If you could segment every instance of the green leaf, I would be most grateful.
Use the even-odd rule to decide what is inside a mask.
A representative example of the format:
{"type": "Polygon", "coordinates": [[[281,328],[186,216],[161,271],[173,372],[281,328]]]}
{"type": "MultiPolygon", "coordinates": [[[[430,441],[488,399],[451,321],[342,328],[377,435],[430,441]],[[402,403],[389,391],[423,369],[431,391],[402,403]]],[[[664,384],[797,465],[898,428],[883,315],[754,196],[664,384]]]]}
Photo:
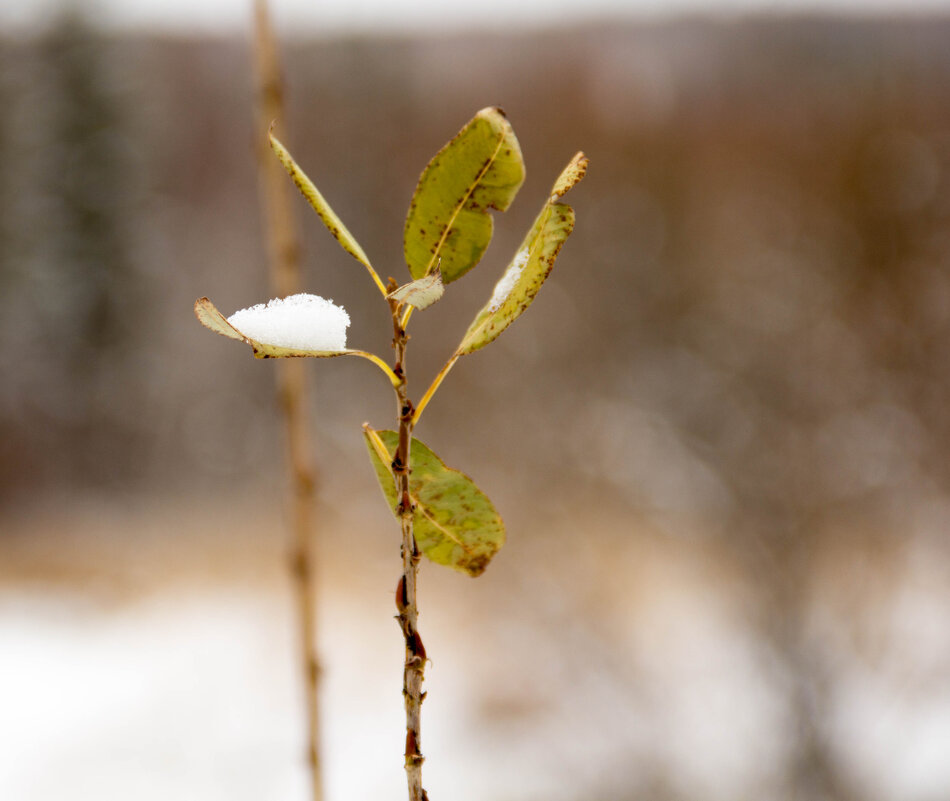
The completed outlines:
{"type": "Polygon", "coordinates": [[[520,147],[512,129],[500,108],[491,107],[482,110],[432,159],[422,174],[412,199],[404,230],[404,252],[409,271],[414,279],[421,278],[440,268],[444,284],[459,278],[478,263],[492,238],[493,224],[489,209],[503,211],[508,208],[524,180],[525,173],[520,147]]]}
{"type": "Polygon", "coordinates": [[[582,153],[578,153],[561,173],[554,185],[550,196],[494,290],[493,295],[476,316],[463,338],[455,354],[462,355],[473,352],[490,343],[529,307],[552,268],[562,245],[573,230],[575,218],[573,208],[557,200],[581,180],[586,172],[588,160],[582,153]]]}
{"type": "Polygon", "coordinates": [[[444,287],[440,272],[437,271],[427,276],[403,285],[387,296],[400,302],[409,304],[418,309],[422,310],[430,306],[440,299],[444,293],[444,287]]]}
{"type": "Polygon", "coordinates": [[[302,194],[346,252],[351,255],[367,268],[380,290],[385,294],[385,290],[380,280],[363,249],[336,214],[310,179],[294,160],[279,140],[269,131],[269,138],[272,149],[302,194]]]}
{"type": "MultiPolygon", "coordinates": [[[[465,474],[447,467],[422,441],[412,438],[410,452],[410,496],[415,506],[413,521],[415,539],[421,551],[432,561],[475,576],[480,575],[494,555],[505,542],[505,532],[503,522],[488,497],[465,474]]],[[[364,424],[364,432],[371,460],[381,487],[391,509],[396,515],[397,495],[390,465],[398,443],[398,433],[390,430],[376,431],[364,424]]]]}

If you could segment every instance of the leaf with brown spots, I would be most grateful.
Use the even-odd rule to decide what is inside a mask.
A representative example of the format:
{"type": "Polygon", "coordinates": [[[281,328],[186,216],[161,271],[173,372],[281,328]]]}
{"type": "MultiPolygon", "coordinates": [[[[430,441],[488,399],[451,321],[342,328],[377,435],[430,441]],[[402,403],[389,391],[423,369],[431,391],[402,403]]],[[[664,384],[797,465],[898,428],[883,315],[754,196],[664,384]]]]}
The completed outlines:
{"type": "Polygon", "coordinates": [[[366,267],[374,281],[385,295],[385,289],[361,246],[336,214],[311,180],[295,161],[285,147],[270,131],[269,140],[274,152],[295,184],[333,236],[338,241],[345,251],[366,267]]]}
{"type": "Polygon", "coordinates": [[[552,269],[561,247],[573,230],[575,218],[573,208],[557,200],[582,179],[586,171],[588,159],[578,152],[553,185],[551,194],[496,287],[492,296],[472,322],[456,352],[456,356],[473,352],[490,343],[529,307],[552,269]]]}
{"type": "MultiPolygon", "coordinates": [[[[411,441],[410,456],[411,472],[409,485],[410,495],[415,507],[413,522],[415,538],[421,551],[432,561],[475,576],[479,576],[506,539],[504,525],[493,504],[468,476],[447,466],[423,443],[413,437],[411,441]]],[[[391,509],[396,513],[397,495],[390,465],[398,444],[398,433],[390,430],[377,431],[364,424],[364,434],[372,463],[380,485],[391,509]]]]}
{"type": "Polygon", "coordinates": [[[334,358],[340,356],[358,356],[373,362],[385,373],[394,387],[399,385],[401,381],[380,357],[366,351],[351,349],[331,351],[309,350],[285,347],[262,342],[247,336],[232,325],[207,297],[202,297],[195,302],[194,309],[196,317],[202,325],[218,334],[246,343],[252,348],[255,357],[260,359],[275,358],[303,358],[307,357],[326,358],[334,358]]]}
{"type": "Polygon", "coordinates": [[[424,310],[439,300],[445,291],[440,272],[436,271],[429,275],[401,286],[396,290],[390,293],[387,297],[394,299],[401,303],[409,304],[420,310],[424,310]]]}
{"type": "Polygon", "coordinates": [[[201,324],[218,334],[247,343],[253,350],[256,358],[305,357],[318,357],[329,358],[345,355],[357,355],[356,351],[349,350],[325,351],[308,350],[284,347],[261,342],[247,336],[232,325],[208,298],[204,297],[197,300],[194,307],[196,316],[201,324]]]}
{"type": "Polygon", "coordinates": [[[551,201],[560,198],[584,178],[589,164],[589,159],[585,156],[583,152],[579,151],[564,169],[556,181],[552,188],[551,201]]]}
{"type": "Polygon", "coordinates": [[[404,230],[404,254],[413,279],[420,279],[437,269],[441,271],[443,282],[447,284],[459,278],[479,262],[492,237],[493,221],[489,209],[503,211],[508,208],[524,180],[525,172],[520,146],[510,125],[500,109],[491,107],[482,110],[447,144],[440,150],[423,171],[412,199],[404,230]]]}

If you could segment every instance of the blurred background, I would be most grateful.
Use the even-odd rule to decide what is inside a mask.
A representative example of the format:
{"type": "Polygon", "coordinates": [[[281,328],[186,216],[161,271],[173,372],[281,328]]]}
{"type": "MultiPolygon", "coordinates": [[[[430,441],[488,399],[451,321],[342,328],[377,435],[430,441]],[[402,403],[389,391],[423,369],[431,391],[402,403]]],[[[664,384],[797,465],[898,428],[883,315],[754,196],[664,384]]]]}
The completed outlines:
{"type": "MultiPolygon", "coordinates": [[[[412,323],[411,393],[418,398],[488,296],[561,168],[579,148],[592,158],[588,178],[569,195],[579,223],[533,308],[491,347],[458,362],[416,433],[487,492],[507,522],[509,542],[479,580],[423,564],[419,623],[431,661],[423,719],[426,787],[433,799],[676,801],[939,801],[950,794],[950,18],[940,6],[867,15],[861,5],[806,14],[696,4],[658,15],[645,4],[511,16],[488,5],[472,16],[359,9],[350,21],[316,4],[305,13],[275,0],[290,104],[284,140],[384,275],[407,280],[401,244],[403,216],[423,165],[480,107],[501,104],[521,141],[529,176],[481,265],[412,323]]],[[[305,799],[304,730],[290,583],[282,433],[274,397],[274,365],[199,327],[191,304],[206,294],[226,313],[269,297],[256,174],[249,3],[163,17],[146,3],[10,5],[0,18],[0,694],[0,797],[14,801],[113,799],[305,799]]],[[[362,359],[311,363],[319,487],[319,627],[327,801],[403,798],[402,636],[392,618],[399,540],[364,451],[359,424],[393,425],[388,384],[362,359]]],[[[364,270],[337,246],[300,197],[294,201],[304,238],[304,286],[350,311],[349,344],[389,356],[388,316],[364,270]]]]}

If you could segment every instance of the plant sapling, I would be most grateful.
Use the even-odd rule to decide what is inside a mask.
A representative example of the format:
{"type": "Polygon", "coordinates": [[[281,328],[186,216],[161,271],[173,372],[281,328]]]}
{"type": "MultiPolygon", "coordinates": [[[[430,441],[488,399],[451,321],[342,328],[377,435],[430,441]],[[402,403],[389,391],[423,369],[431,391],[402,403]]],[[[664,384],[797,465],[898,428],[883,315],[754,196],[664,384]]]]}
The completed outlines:
{"type": "Polygon", "coordinates": [[[317,296],[299,294],[243,310],[226,319],[206,297],[195,302],[198,321],[217,333],[249,344],[257,358],[361,356],[377,365],[390,381],[396,397],[396,429],[376,430],[364,423],[364,439],[382,491],[401,528],[402,573],[396,589],[396,605],[407,651],[402,674],[406,716],[405,764],[410,801],[427,801],[422,785],[421,716],[426,651],[417,626],[416,582],[421,557],[478,577],[506,539],[503,523],[491,501],[465,474],[446,466],[432,450],[412,435],[422,413],[457,360],[493,342],[533,301],[574,225],[574,210],[561,200],[584,176],[589,160],[578,152],[556,180],[545,203],[485,305],[478,312],[456,348],[416,405],[409,397],[406,364],[407,328],[414,310],[426,308],[441,299],[447,286],[462,277],[480,261],[494,232],[491,210],[507,210],[524,181],[525,172],[519,143],[501,108],[483,108],[426,166],[413,196],[404,229],[404,255],[412,281],[400,286],[393,278],[384,285],[361,247],[280,142],[269,132],[271,147],[298,188],[343,248],[365,267],[387,305],[392,322],[395,357],[392,367],[374,353],[345,347],[349,316],[338,306],[317,296]]]}

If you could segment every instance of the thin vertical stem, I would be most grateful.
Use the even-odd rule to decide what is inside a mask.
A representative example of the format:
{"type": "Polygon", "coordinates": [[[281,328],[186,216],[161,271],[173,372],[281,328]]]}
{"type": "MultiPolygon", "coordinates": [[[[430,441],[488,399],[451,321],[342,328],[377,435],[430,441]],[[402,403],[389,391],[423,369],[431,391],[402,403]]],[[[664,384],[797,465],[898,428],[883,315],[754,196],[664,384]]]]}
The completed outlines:
{"type": "MultiPolygon", "coordinates": [[[[296,598],[305,693],[307,734],[307,761],[310,773],[313,801],[323,801],[322,781],[319,751],[319,720],[318,687],[320,668],[316,653],[316,596],[313,549],[315,506],[315,473],[311,448],[312,434],[307,405],[308,390],[304,360],[282,359],[277,366],[278,397],[284,421],[291,492],[292,547],[291,562],[296,598]]],[[[257,118],[260,144],[258,151],[262,208],[266,224],[270,256],[272,288],[277,296],[284,297],[300,291],[299,240],[293,218],[291,184],[287,181],[282,168],[271,152],[263,133],[273,121],[283,117],[283,87],[276,46],[267,11],[266,0],[255,0],[255,64],[258,86],[257,118]]]]}
{"type": "Polygon", "coordinates": [[[410,801],[429,801],[426,792],[423,788],[421,771],[424,760],[421,750],[421,707],[425,694],[422,690],[426,660],[426,652],[417,627],[418,614],[416,588],[419,562],[421,557],[413,532],[413,505],[409,490],[411,441],[414,413],[413,404],[408,397],[405,377],[407,336],[401,321],[401,306],[391,299],[394,334],[393,344],[396,354],[394,372],[404,380],[396,387],[398,427],[398,442],[396,452],[391,466],[396,487],[398,502],[397,509],[402,533],[401,550],[403,571],[395,593],[398,618],[405,640],[405,653],[403,691],[406,714],[405,766],[410,801]]]}

